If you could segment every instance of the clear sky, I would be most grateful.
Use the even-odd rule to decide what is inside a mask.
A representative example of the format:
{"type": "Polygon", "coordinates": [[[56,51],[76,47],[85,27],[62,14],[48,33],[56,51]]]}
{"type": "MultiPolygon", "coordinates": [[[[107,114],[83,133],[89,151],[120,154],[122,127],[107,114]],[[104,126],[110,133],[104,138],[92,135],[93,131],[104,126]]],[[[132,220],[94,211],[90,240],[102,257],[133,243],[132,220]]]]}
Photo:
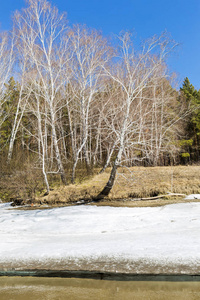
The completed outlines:
{"type": "MultiPolygon", "coordinates": [[[[177,72],[180,85],[186,76],[187,76],[192,84],[198,89],[200,89],[200,0],[53,0],[50,2],[57,6],[59,10],[67,12],[70,25],[74,23],[83,23],[90,27],[102,30],[103,35],[116,34],[123,30],[134,30],[137,35],[138,40],[147,38],[155,34],[159,34],[165,30],[169,32],[174,40],[180,44],[176,52],[169,61],[171,70],[177,72]]],[[[24,0],[1,0],[0,9],[0,18],[1,30],[9,29],[12,12],[25,6],[24,0]]]]}

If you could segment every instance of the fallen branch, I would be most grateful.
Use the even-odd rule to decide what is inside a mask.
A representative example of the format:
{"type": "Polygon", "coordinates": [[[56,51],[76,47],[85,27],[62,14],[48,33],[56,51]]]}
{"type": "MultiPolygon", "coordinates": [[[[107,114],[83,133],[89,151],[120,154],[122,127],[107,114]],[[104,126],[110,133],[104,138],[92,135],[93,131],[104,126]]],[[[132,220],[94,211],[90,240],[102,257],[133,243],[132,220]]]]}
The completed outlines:
{"type": "Polygon", "coordinates": [[[130,201],[143,201],[150,200],[154,200],[166,197],[173,196],[180,196],[185,197],[186,195],[187,194],[173,193],[168,193],[168,194],[151,197],[145,198],[135,198],[130,201]]]}

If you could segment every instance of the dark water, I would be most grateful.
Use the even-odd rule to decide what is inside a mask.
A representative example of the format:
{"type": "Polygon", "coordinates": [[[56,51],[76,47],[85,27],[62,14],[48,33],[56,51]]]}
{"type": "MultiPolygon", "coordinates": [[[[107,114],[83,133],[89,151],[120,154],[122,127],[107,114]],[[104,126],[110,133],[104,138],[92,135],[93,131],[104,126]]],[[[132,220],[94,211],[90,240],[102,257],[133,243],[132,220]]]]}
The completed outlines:
{"type": "Polygon", "coordinates": [[[15,277],[0,277],[0,300],[56,300],[74,300],[81,299],[108,300],[112,299],[121,300],[137,299],[144,300],[195,300],[200,299],[200,282],[164,282],[160,281],[156,282],[143,281],[117,281],[85,279],[74,279],[52,278],[15,277]]]}

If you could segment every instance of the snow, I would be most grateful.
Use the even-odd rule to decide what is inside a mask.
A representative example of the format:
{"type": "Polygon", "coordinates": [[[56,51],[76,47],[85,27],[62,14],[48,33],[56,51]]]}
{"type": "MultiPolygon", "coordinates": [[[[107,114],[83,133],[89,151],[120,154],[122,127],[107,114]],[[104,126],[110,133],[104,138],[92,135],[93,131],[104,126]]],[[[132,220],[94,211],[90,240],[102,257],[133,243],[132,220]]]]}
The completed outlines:
{"type": "Polygon", "coordinates": [[[11,208],[10,204],[0,204],[0,265],[10,262],[26,262],[26,264],[33,261],[52,260],[56,261],[72,259],[77,260],[83,259],[93,261],[103,257],[108,260],[123,261],[139,261],[154,262],[162,264],[173,264],[182,263],[190,265],[199,265],[200,261],[200,202],[176,204],[159,207],[129,208],[123,207],[101,207],[85,205],[39,210],[20,210],[16,208],[11,208]]]}
{"type": "Polygon", "coordinates": [[[189,200],[200,199],[200,194],[191,194],[185,197],[187,198],[184,199],[189,200]]]}

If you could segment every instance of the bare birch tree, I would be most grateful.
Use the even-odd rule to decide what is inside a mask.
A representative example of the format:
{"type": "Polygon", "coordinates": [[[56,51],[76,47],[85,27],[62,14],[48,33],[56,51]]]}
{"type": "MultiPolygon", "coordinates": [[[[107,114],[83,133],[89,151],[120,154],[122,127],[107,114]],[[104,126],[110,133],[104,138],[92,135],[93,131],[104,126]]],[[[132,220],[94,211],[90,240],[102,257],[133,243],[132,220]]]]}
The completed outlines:
{"type": "Polygon", "coordinates": [[[46,187],[46,194],[49,194],[50,188],[48,178],[48,173],[51,169],[49,167],[50,163],[49,162],[49,150],[48,139],[49,141],[48,127],[50,127],[50,123],[49,112],[46,107],[46,104],[43,99],[41,90],[41,86],[35,82],[34,81],[34,75],[32,72],[32,78],[31,82],[32,90],[26,109],[26,114],[30,116],[29,118],[29,122],[31,126],[31,130],[25,127],[24,129],[27,135],[32,136],[37,142],[37,150],[35,149],[28,148],[29,151],[35,152],[38,158],[35,162],[35,167],[41,167],[46,187]]]}
{"type": "Polygon", "coordinates": [[[179,132],[179,122],[181,117],[183,117],[184,113],[180,106],[177,102],[177,94],[170,84],[168,76],[167,80],[165,75],[166,71],[166,67],[163,66],[159,72],[158,76],[152,80],[148,89],[144,95],[148,100],[148,107],[149,113],[143,123],[144,128],[141,136],[142,144],[143,145],[141,151],[145,159],[149,165],[156,166],[165,163],[161,159],[163,155],[167,156],[173,154],[171,153],[176,152],[175,141],[177,139],[179,132]]]}
{"type": "MultiPolygon", "coordinates": [[[[71,68],[72,76],[69,81],[73,92],[73,97],[72,106],[68,106],[68,111],[71,107],[71,111],[68,112],[69,118],[72,114],[72,110],[76,109],[79,116],[79,125],[80,131],[79,140],[73,141],[73,161],[74,159],[71,182],[74,182],[75,176],[75,172],[81,153],[83,155],[88,172],[90,168],[90,162],[88,154],[88,140],[90,128],[90,124],[89,120],[91,117],[90,113],[92,104],[94,103],[96,93],[101,89],[102,79],[102,73],[103,67],[105,67],[109,58],[109,48],[107,45],[107,40],[103,38],[101,34],[95,30],[90,30],[83,26],[76,25],[73,29],[70,34],[71,51],[73,54],[73,58],[71,61],[71,68]]],[[[74,131],[71,127],[71,132],[75,132],[74,131]]],[[[72,138],[74,138],[73,134],[72,138]]]]}
{"type": "Polygon", "coordinates": [[[55,154],[55,158],[61,178],[63,183],[66,184],[66,178],[59,146],[59,144],[56,127],[57,114],[60,108],[60,98],[57,96],[61,87],[66,83],[63,79],[67,68],[66,65],[69,58],[67,36],[66,34],[67,30],[67,22],[65,14],[59,14],[57,8],[50,5],[50,3],[45,0],[27,0],[28,7],[19,12],[15,12],[15,23],[18,28],[18,35],[22,44],[25,45],[24,50],[28,53],[30,66],[37,71],[37,81],[42,86],[41,90],[43,99],[48,107],[51,121],[50,124],[52,131],[52,137],[55,154]]]}
{"type": "Polygon", "coordinates": [[[105,71],[110,78],[118,84],[121,95],[121,105],[118,110],[121,110],[121,120],[116,131],[118,141],[116,158],[115,158],[108,182],[96,199],[100,199],[108,195],[113,186],[115,180],[117,169],[121,164],[124,151],[126,147],[134,146],[140,142],[140,140],[132,141],[133,132],[139,132],[138,124],[133,117],[133,113],[137,117],[138,98],[143,90],[147,87],[152,77],[156,76],[158,68],[163,64],[166,56],[175,46],[164,34],[159,37],[154,36],[153,38],[144,43],[142,50],[138,54],[133,47],[129,33],[126,33],[119,37],[121,44],[120,52],[118,58],[118,66],[115,65],[114,69],[112,70],[105,69],[105,71]]]}
{"type": "Polygon", "coordinates": [[[15,115],[10,138],[8,154],[8,163],[10,163],[12,157],[14,145],[14,143],[16,139],[17,132],[18,132],[25,112],[26,106],[30,96],[31,91],[31,87],[29,79],[29,68],[31,68],[29,60],[29,57],[28,52],[26,48],[26,44],[24,42],[23,44],[19,42],[19,34],[20,34],[16,29],[18,28],[14,27],[13,29],[13,33],[15,41],[15,51],[14,55],[15,63],[15,73],[17,80],[18,78],[19,94],[15,115]]]}

